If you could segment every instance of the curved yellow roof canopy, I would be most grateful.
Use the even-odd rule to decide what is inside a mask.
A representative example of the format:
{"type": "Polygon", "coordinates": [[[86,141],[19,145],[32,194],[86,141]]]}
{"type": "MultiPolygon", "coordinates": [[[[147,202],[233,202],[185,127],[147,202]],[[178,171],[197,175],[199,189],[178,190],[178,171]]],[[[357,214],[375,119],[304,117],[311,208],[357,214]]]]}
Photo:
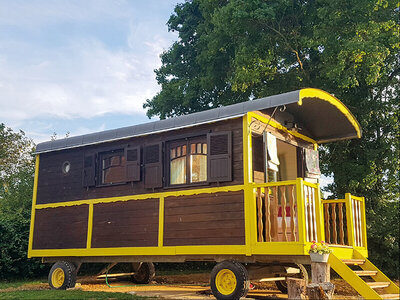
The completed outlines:
{"type": "Polygon", "coordinates": [[[345,105],[338,99],[332,95],[322,90],[313,88],[300,89],[298,105],[302,105],[304,99],[316,99],[326,101],[337,108],[347,119],[350,122],[357,134],[357,138],[361,138],[361,128],[358,122],[353,115],[345,105]]]}

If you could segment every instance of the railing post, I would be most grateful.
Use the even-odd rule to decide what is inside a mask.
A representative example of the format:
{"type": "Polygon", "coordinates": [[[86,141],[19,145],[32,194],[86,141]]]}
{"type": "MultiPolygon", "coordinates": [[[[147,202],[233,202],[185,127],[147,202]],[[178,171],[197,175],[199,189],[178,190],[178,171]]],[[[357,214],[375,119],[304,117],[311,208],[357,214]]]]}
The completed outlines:
{"type": "Polygon", "coordinates": [[[303,179],[301,178],[297,178],[296,181],[297,200],[298,216],[298,225],[299,237],[299,241],[303,243],[307,242],[307,238],[305,214],[304,190],[303,179]]]}
{"type": "Polygon", "coordinates": [[[316,203],[317,225],[317,232],[318,240],[321,241],[325,241],[324,219],[323,210],[323,205],[321,201],[320,189],[320,185],[318,182],[316,190],[316,203]]]}
{"type": "Polygon", "coordinates": [[[366,214],[365,203],[365,199],[366,198],[362,197],[361,208],[361,215],[362,229],[363,241],[363,245],[362,245],[366,250],[367,248],[367,240],[366,223],[366,214]]]}
{"type": "Polygon", "coordinates": [[[346,212],[347,225],[348,243],[349,245],[354,247],[355,245],[354,225],[353,214],[353,209],[351,196],[350,192],[345,194],[346,212]]]}

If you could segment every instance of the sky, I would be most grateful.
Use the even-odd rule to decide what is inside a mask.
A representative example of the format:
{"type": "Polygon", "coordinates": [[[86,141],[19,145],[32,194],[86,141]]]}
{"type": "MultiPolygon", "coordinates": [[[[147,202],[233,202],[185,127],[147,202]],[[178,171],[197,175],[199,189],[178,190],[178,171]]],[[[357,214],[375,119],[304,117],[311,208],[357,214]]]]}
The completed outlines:
{"type": "MultiPolygon", "coordinates": [[[[168,32],[166,23],[173,11],[176,4],[183,0],[42,0],[0,0],[0,122],[16,131],[22,130],[36,143],[50,140],[55,132],[58,139],[67,135],[74,136],[143,123],[150,121],[142,106],[145,101],[153,97],[160,89],[156,82],[154,70],[161,66],[160,54],[169,48],[177,38],[177,33],[168,32]]],[[[332,182],[331,178],[322,177],[322,185],[332,182]]]]}
{"type": "Polygon", "coordinates": [[[179,0],[126,0],[52,0],[18,1],[0,0],[0,122],[16,131],[22,130],[37,143],[49,140],[55,132],[60,139],[68,133],[72,136],[133,125],[150,121],[146,115],[142,106],[146,99],[152,98],[160,89],[156,82],[154,70],[161,65],[160,56],[177,38],[177,33],[168,32],[166,23],[179,0]]]}

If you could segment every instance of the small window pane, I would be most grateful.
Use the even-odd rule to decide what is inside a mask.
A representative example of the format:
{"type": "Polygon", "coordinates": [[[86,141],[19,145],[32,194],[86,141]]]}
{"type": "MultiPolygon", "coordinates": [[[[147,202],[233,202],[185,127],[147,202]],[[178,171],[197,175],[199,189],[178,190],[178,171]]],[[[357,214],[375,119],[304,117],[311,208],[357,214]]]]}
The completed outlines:
{"type": "Polygon", "coordinates": [[[191,162],[190,169],[190,182],[203,182],[207,180],[207,157],[204,155],[191,155],[190,158],[191,162]]]}
{"type": "Polygon", "coordinates": [[[197,145],[197,153],[200,153],[198,154],[202,153],[202,145],[203,144],[199,143],[197,145]]]}
{"type": "Polygon", "coordinates": [[[196,144],[191,144],[191,153],[196,153],[196,144]]]}
{"type": "Polygon", "coordinates": [[[112,158],[111,156],[110,166],[119,166],[121,163],[121,156],[113,156],[112,158]]]}
{"type": "Polygon", "coordinates": [[[177,149],[176,152],[176,156],[179,157],[181,156],[181,147],[179,146],[175,149],[177,149]]]}
{"type": "Polygon", "coordinates": [[[186,145],[183,145],[182,148],[182,156],[186,155],[186,145]]]}
{"type": "Polygon", "coordinates": [[[182,158],[177,158],[171,161],[170,164],[170,183],[171,185],[178,184],[182,184],[186,183],[186,157],[180,157],[182,158]]]}
{"type": "Polygon", "coordinates": [[[105,157],[101,159],[102,163],[102,169],[101,184],[107,184],[120,183],[126,181],[126,173],[125,169],[126,161],[125,157],[123,154],[123,150],[119,150],[112,153],[105,153],[104,155],[105,157]]]}
{"type": "Polygon", "coordinates": [[[207,145],[205,142],[203,145],[203,152],[201,153],[206,154],[207,154],[207,145]]]}
{"type": "Polygon", "coordinates": [[[174,159],[176,156],[176,150],[177,149],[173,148],[171,150],[171,159],[174,159]]]}

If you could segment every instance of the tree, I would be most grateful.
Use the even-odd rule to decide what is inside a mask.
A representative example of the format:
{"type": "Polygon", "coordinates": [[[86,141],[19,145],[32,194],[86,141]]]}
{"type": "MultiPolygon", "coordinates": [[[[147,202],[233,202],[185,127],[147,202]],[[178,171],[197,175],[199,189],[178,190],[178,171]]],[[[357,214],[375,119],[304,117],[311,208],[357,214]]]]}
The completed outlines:
{"type": "Polygon", "coordinates": [[[31,209],[34,173],[34,161],[33,156],[34,144],[22,131],[18,133],[0,123],[0,233],[0,278],[23,277],[36,276],[42,273],[44,268],[38,259],[28,259],[27,255],[31,209]]]}
{"type": "Polygon", "coordinates": [[[353,112],[363,128],[363,138],[359,140],[344,141],[325,145],[322,149],[323,172],[334,177],[335,183],[327,188],[336,197],[342,197],[346,191],[366,197],[370,255],[392,276],[398,276],[399,233],[398,226],[388,226],[393,222],[398,225],[399,178],[400,44],[400,27],[396,20],[396,0],[352,0],[346,1],[330,0],[298,1],[276,0],[267,1],[259,0],[194,0],[177,5],[168,22],[168,29],[179,33],[179,40],[161,55],[162,65],[155,73],[162,90],[144,104],[149,117],[157,114],[161,119],[289,91],[309,86],[323,89],[336,95],[353,112]],[[388,268],[388,257],[381,254],[382,244],[390,255],[391,268],[388,268]]]}

